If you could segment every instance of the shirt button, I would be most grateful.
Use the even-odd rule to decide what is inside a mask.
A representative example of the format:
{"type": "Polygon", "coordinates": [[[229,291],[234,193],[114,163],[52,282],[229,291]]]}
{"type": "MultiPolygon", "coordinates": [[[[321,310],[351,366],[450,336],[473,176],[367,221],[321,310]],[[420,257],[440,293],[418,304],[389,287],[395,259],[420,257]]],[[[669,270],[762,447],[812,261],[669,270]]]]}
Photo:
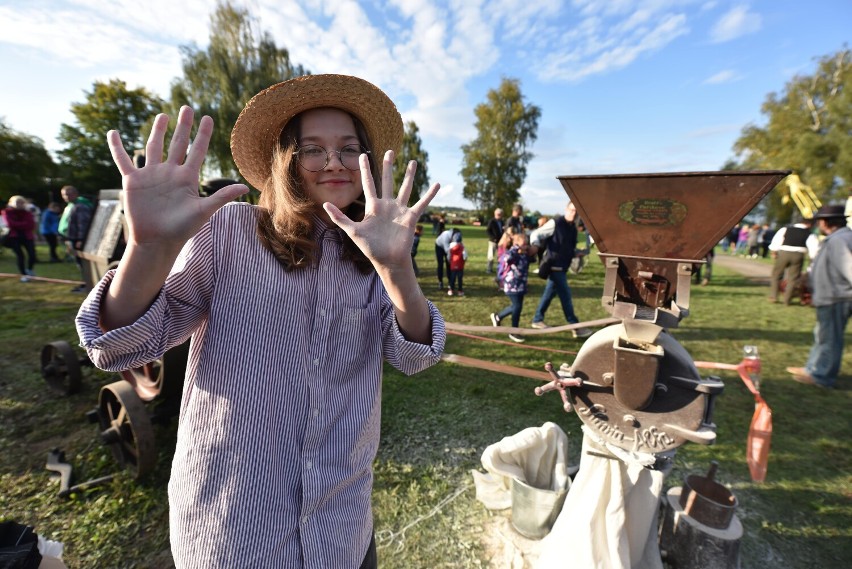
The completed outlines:
{"type": "Polygon", "coordinates": [[[307,524],[309,520],[309,516],[305,516],[301,519],[301,523],[304,525],[306,525],[307,524]]]}
{"type": "Polygon", "coordinates": [[[319,410],[317,409],[313,409],[312,413],[314,417],[317,417],[319,414],[319,410]]]}
{"type": "Polygon", "coordinates": [[[320,314],[323,318],[326,314],[326,311],[323,309],[320,310],[320,314]]]}
{"type": "Polygon", "coordinates": [[[319,364],[319,358],[315,358],[313,362],[315,366],[318,366],[319,364]]]}
{"type": "Polygon", "coordinates": [[[313,466],[312,461],[308,460],[305,464],[305,468],[309,471],[312,467],[313,466]]]}

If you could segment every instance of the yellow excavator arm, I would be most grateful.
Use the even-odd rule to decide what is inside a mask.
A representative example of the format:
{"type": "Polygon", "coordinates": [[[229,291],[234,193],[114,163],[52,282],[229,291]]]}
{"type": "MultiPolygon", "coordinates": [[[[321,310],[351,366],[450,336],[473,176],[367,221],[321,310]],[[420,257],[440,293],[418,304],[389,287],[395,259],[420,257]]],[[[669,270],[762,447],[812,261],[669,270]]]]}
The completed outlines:
{"type": "Polygon", "coordinates": [[[822,205],[820,201],[810,186],[803,183],[797,174],[789,174],[784,181],[789,191],[789,195],[782,196],[782,203],[785,204],[792,200],[804,218],[812,218],[817,209],[822,205]]]}

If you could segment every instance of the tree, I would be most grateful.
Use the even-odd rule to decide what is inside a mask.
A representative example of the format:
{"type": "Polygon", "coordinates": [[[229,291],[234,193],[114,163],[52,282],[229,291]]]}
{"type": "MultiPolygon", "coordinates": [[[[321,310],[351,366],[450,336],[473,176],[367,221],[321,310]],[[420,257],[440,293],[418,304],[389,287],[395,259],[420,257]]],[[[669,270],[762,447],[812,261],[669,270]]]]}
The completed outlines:
{"type": "Polygon", "coordinates": [[[526,165],[534,155],[526,149],[537,137],[537,127],[541,112],[540,108],[531,104],[525,106],[518,79],[504,78],[497,90],[490,90],[487,95],[487,103],[481,103],[475,107],[477,138],[469,144],[463,145],[463,166],[461,172],[464,181],[463,196],[478,206],[481,211],[486,212],[498,207],[508,210],[515,203],[519,201],[519,189],[526,177],[526,165]]]}
{"type": "Polygon", "coordinates": [[[230,153],[230,131],[241,111],[250,98],[263,89],[277,83],[307,73],[301,65],[292,66],[287,49],[277,47],[269,34],[255,32],[255,21],[246,9],[234,7],[229,1],[219,2],[210,20],[209,47],[203,51],[194,46],[181,46],[184,77],[173,81],[171,92],[172,115],[174,120],[180,105],[190,105],[200,115],[211,115],[216,126],[209,146],[206,165],[208,171],[216,167],[222,176],[237,179],[238,173],[230,153]]]}
{"type": "Polygon", "coordinates": [[[419,129],[414,121],[408,121],[405,126],[405,130],[400,154],[396,158],[394,168],[394,191],[398,190],[402,184],[407,164],[412,160],[417,160],[417,169],[411,195],[409,199],[409,205],[417,202],[424,191],[428,189],[429,184],[428,169],[428,154],[422,147],[422,142],[419,136],[419,129]]]}
{"type": "Polygon", "coordinates": [[[65,178],[84,193],[105,189],[121,187],[121,176],[114,164],[106,140],[107,130],[115,129],[119,132],[125,149],[132,154],[135,149],[144,148],[145,141],[141,127],[165,106],[163,101],[143,88],[129,89],[124,81],[113,79],[107,83],[95,82],[92,91],[85,93],[86,101],[82,103],[73,103],[70,109],[76,120],[74,125],[61,124],[58,140],[66,145],[58,154],[65,178]]]}
{"type": "MultiPolygon", "coordinates": [[[[811,187],[823,203],[845,199],[848,185],[852,183],[852,73],[850,69],[850,51],[845,48],[838,53],[820,58],[814,75],[795,77],[787,83],[782,94],[769,93],[760,110],[767,118],[765,126],[747,125],[733,146],[738,154],[740,169],[789,169],[797,173],[803,182],[811,187]]],[[[792,202],[782,203],[782,199],[786,194],[782,191],[769,194],[766,204],[768,219],[786,221],[794,212],[792,202]]]]}
{"type": "Polygon", "coordinates": [[[45,148],[41,139],[13,129],[0,117],[0,204],[5,204],[12,195],[24,195],[36,200],[44,191],[48,191],[53,177],[56,173],[56,165],[48,152],[45,148]]]}

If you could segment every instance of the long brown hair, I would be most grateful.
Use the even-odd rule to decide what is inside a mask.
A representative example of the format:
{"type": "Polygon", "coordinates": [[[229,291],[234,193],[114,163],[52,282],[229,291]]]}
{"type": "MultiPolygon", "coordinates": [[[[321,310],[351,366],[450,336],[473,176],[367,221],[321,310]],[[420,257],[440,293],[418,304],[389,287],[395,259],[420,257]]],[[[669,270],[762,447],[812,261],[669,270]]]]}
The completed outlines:
{"type": "MultiPolygon", "coordinates": [[[[299,164],[293,153],[297,150],[301,124],[301,115],[297,115],[287,123],[281,133],[279,146],[274,149],[270,178],[258,201],[259,210],[257,232],[262,243],[286,269],[302,269],[310,266],[314,263],[317,245],[313,238],[314,224],[314,214],[320,214],[321,205],[311,201],[304,190],[299,164]]],[[[363,274],[373,271],[373,266],[363,253],[341,229],[343,244],[342,258],[352,260],[363,274]]],[[[362,221],[365,209],[364,192],[347,208],[345,215],[354,221],[362,221]]],[[[372,151],[372,147],[361,120],[350,114],[354,123],[359,144],[372,151]]],[[[377,170],[373,156],[369,153],[368,158],[377,190],[381,187],[376,181],[377,170]]]]}

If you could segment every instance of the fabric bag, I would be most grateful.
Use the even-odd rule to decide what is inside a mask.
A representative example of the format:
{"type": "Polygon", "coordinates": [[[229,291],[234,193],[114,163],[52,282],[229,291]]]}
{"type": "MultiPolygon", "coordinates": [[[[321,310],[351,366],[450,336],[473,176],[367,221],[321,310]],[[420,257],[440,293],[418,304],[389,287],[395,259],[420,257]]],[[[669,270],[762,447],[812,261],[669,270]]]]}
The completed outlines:
{"type": "Polygon", "coordinates": [[[541,278],[546,280],[549,276],[551,274],[554,261],[553,255],[550,250],[546,248],[542,256],[541,260],[539,264],[538,276],[541,278]]]}
{"type": "Polygon", "coordinates": [[[0,522],[0,567],[4,568],[27,569],[37,569],[42,561],[42,557],[38,549],[38,537],[33,528],[13,521],[0,522]]]}

